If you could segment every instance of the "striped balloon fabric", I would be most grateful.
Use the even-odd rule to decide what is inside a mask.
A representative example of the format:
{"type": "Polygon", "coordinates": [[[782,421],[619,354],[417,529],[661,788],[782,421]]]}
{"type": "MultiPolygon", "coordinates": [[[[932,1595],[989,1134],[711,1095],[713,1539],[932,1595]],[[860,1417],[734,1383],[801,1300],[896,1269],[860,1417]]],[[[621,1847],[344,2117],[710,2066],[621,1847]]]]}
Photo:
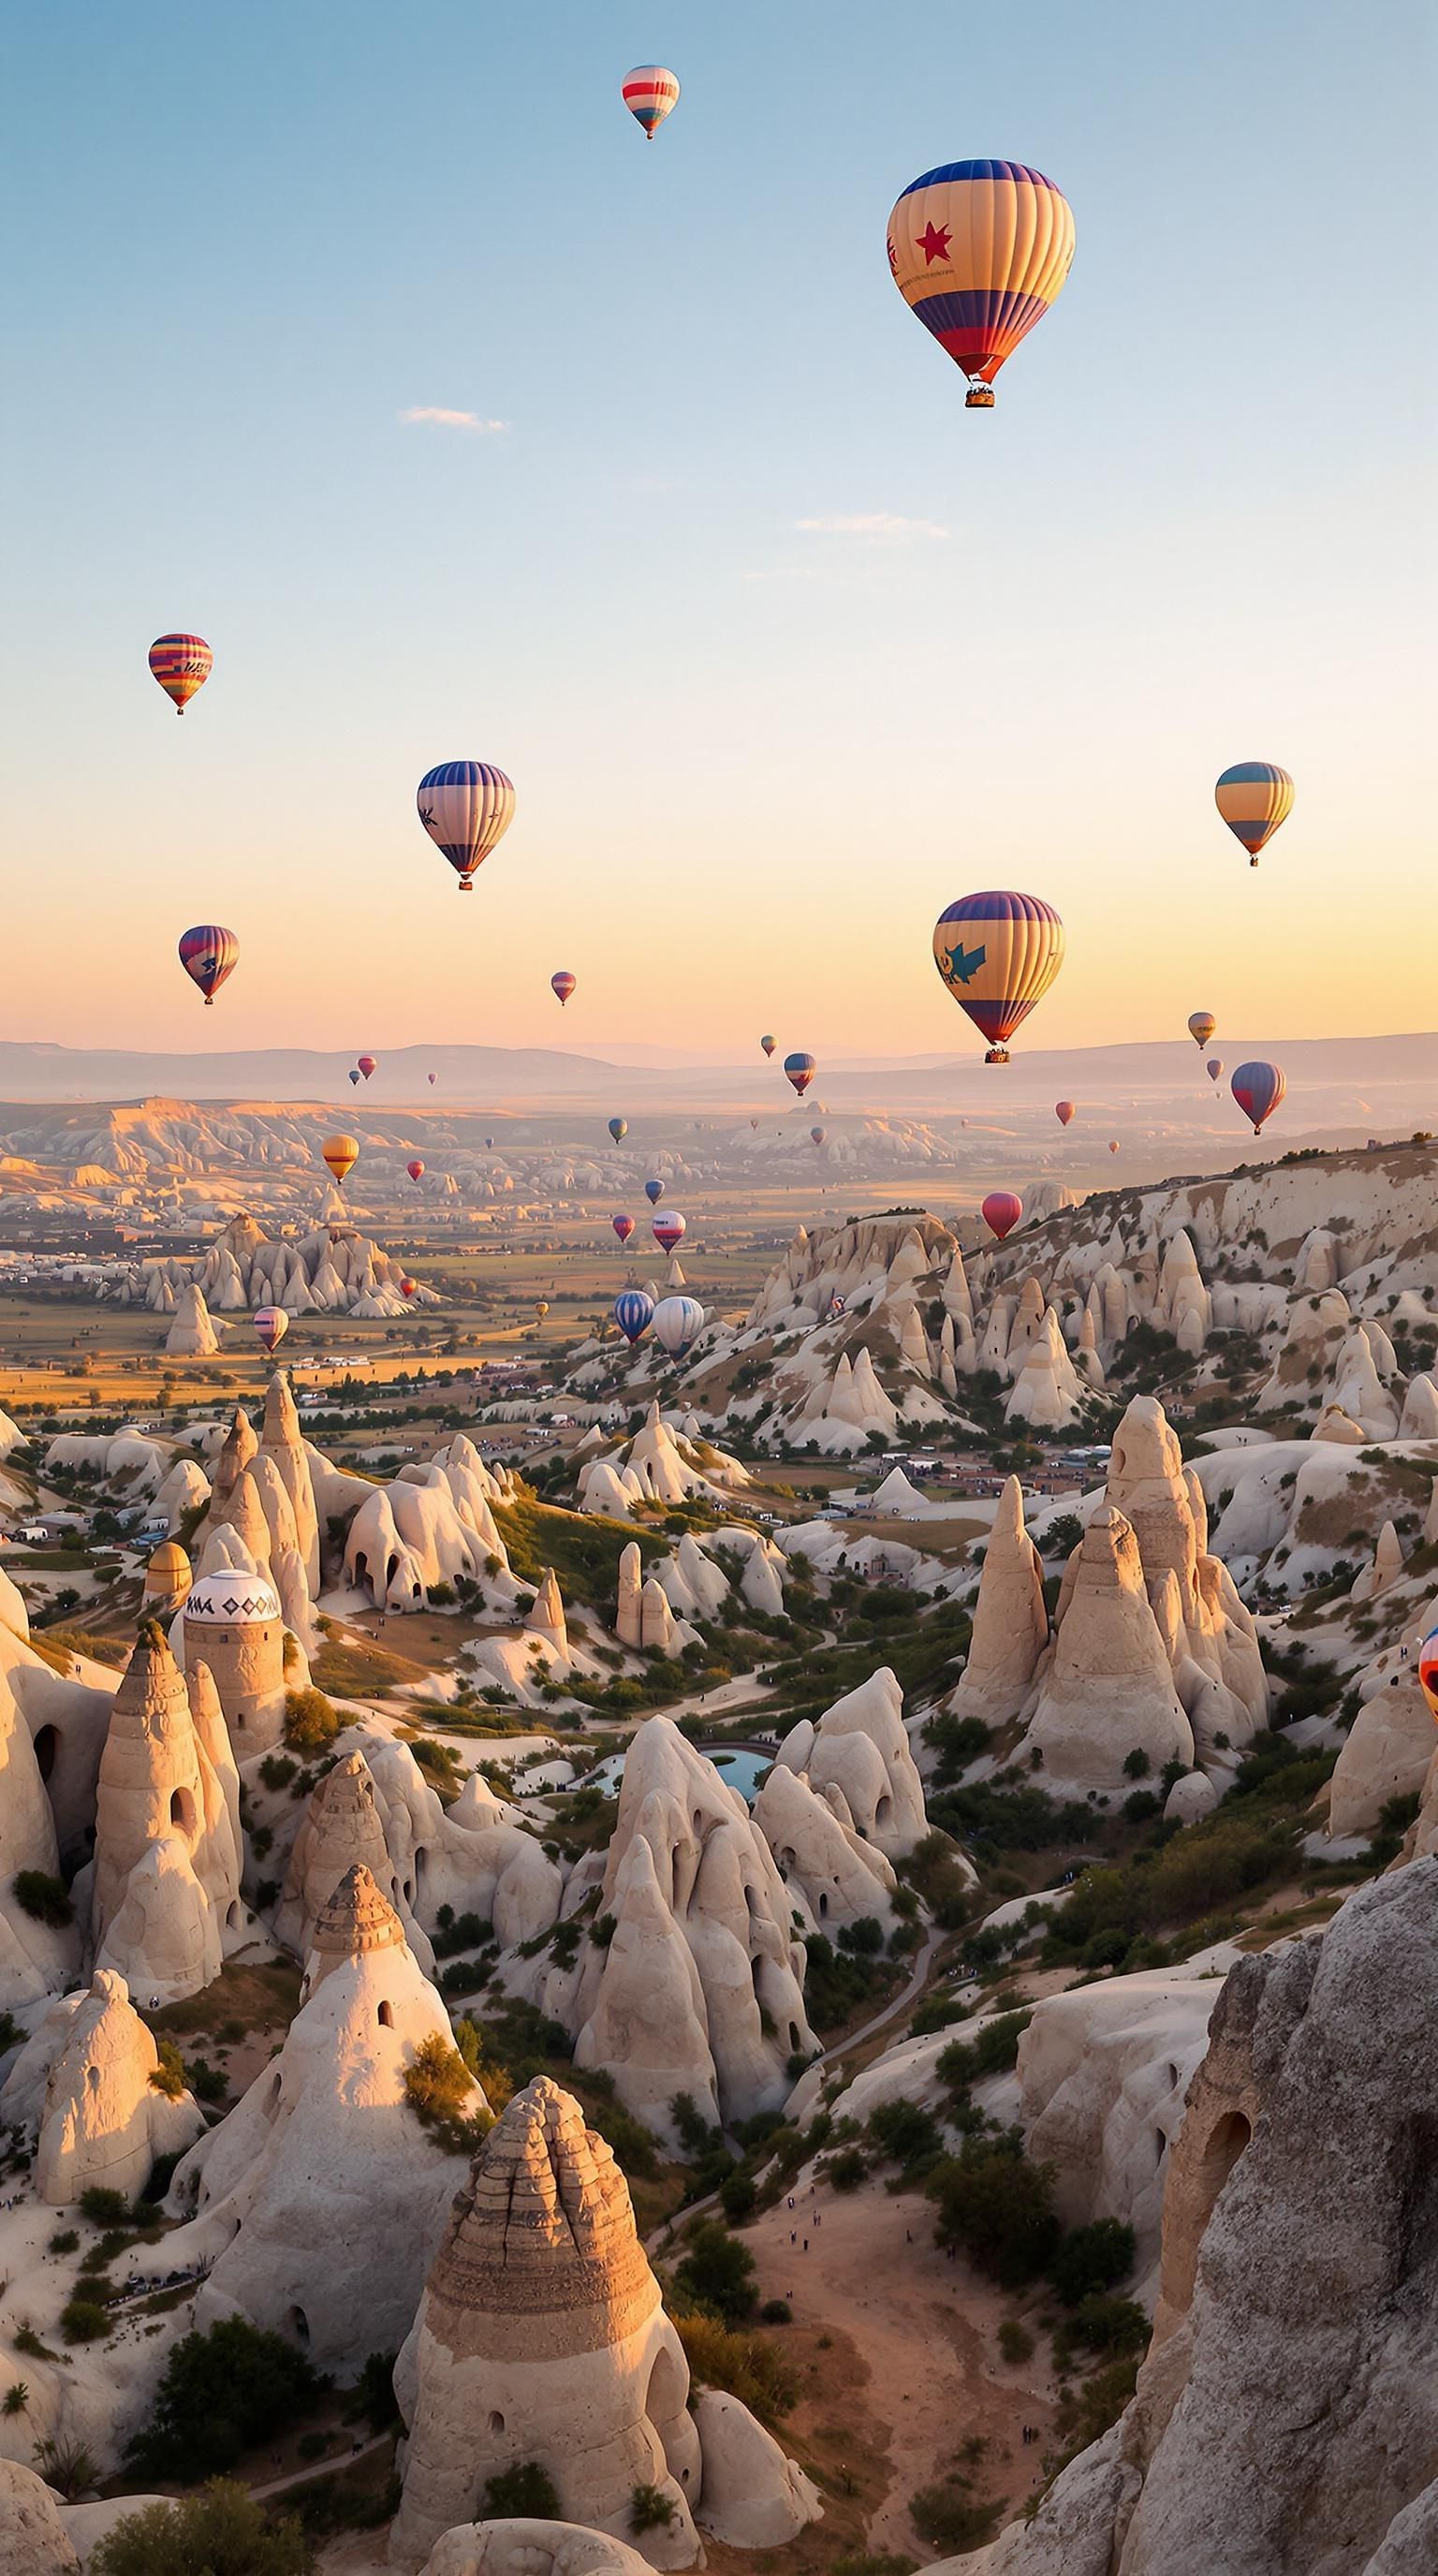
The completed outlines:
{"type": "Polygon", "coordinates": [[[1066,283],[1075,248],[1074,216],[1059,189],[1043,174],[1015,161],[963,160],[932,169],[913,182],[898,199],[889,221],[888,250],[892,275],[911,310],[976,385],[989,385],[1015,348],[1043,317],[1066,283]]]}
{"type": "Polygon", "coordinates": [[[515,810],[515,788],[507,775],[489,762],[459,760],[441,764],[424,775],[417,792],[417,810],[422,824],[460,878],[460,891],[471,890],[471,878],[507,831],[515,810]]]}
{"type": "Polygon", "coordinates": [[[1063,962],[1065,943],[1062,922],[1050,904],[1019,891],[983,891],[957,900],[941,915],[932,935],[936,966],[949,992],[990,1043],[986,1062],[1008,1062],[1006,1041],[1050,987],[1063,962]]]}
{"type": "Polygon", "coordinates": [[[233,970],[239,956],[239,944],[235,934],[227,928],[216,925],[200,925],[187,930],[178,943],[178,954],[185,971],[203,994],[206,1006],[212,1006],[215,993],[233,970]]]}
{"type": "Polygon", "coordinates": [[[1294,799],[1293,778],[1281,767],[1261,760],[1235,764],[1222,773],[1215,786],[1215,802],[1222,818],[1250,855],[1250,864],[1256,866],[1260,852],[1291,811],[1294,799]]]}
{"type": "Polygon", "coordinates": [[[189,633],[177,632],[159,636],[149,649],[148,664],[154,678],[182,716],[190,698],[194,696],[210,675],[213,665],[212,650],[201,636],[189,633]]]}
{"type": "Polygon", "coordinates": [[[1255,1135],[1259,1135],[1265,1122],[1281,1104],[1286,1094],[1286,1082],[1281,1067],[1267,1060],[1248,1060],[1236,1067],[1230,1079],[1232,1096],[1242,1112],[1252,1123],[1255,1135]]]}
{"type": "Polygon", "coordinates": [[[657,129],[677,105],[681,93],[680,82],[670,70],[658,65],[636,66],[625,76],[621,86],[624,103],[645,131],[647,139],[652,140],[657,129]]]}

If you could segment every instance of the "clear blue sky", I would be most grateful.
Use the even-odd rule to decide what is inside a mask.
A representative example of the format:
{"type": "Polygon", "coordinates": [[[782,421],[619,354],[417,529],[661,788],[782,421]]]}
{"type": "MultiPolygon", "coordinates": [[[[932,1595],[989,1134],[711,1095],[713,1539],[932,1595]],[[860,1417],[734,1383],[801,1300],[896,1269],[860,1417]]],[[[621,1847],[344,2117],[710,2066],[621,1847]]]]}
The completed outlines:
{"type": "Polygon", "coordinates": [[[69,0],[10,13],[4,43],[6,615],[7,1034],[108,1042],[477,1039],[601,1048],[609,1037],[744,1054],[761,1027],[822,1052],[972,1047],[927,955],[933,917],[956,893],[999,882],[1048,896],[1070,926],[1070,965],[1033,1026],[1034,1044],[1164,1034],[1202,1003],[1231,1025],[1287,1032],[1431,1025],[1431,884],[1423,723],[1423,369],[1431,333],[1431,15],[1414,0],[1223,0],[1200,11],[1049,0],[907,11],[843,0],[723,0],[723,5],[247,0],[235,7],[69,0]],[[1004,373],[994,414],[965,416],[962,379],[903,307],[886,272],[885,217],[901,186],[935,161],[986,152],[1027,159],[1057,179],[1075,210],[1078,252],[1064,297],[1004,373]],[[432,762],[475,752],[516,778],[518,819],[465,903],[413,817],[414,783],[432,762]],[[1212,812],[1217,769],[1256,754],[1295,772],[1297,807],[1255,876],[1212,812]],[[209,636],[217,674],[179,726],[144,669],[150,636],[173,625],[209,636]],[[210,918],[240,932],[243,963],[205,1022],[172,953],[180,929],[210,918]],[[650,58],[673,64],[684,99],[651,147],[619,105],[620,74],[650,58]],[[493,431],[402,422],[412,407],[471,412],[493,431]],[[546,983],[558,964],[582,977],[562,1024],[546,983]],[[823,522],[916,522],[871,535],[823,522]]]}

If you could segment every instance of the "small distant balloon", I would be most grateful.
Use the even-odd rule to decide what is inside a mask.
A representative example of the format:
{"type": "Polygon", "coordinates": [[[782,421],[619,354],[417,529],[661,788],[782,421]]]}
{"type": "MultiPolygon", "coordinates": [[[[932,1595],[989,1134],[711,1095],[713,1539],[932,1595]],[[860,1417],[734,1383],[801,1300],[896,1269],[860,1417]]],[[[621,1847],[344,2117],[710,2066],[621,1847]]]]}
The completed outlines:
{"type": "Polygon", "coordinates": [[[418,1158],[409,1160],[406,1167],[408,1174],[412,1181],[417,1182],[423,1177],[426,1167],[424,1161],[418,1158]]]}
{"type": "Polygon", "coordinates": [[[1017,1225],[1023,1216],[1023,1202],[1017,1194],[1009,1191],[998,1191],[987,1194],[981,1204],[981,1216],[992,1233],[1002,1242],[1017,1225]]]}
{"type": "Polygon", "coordinates": [[[431,1070],[426,1077],[428,1085],[432,1087],[437,1083],[437,1076],[435,1072],[431,1070]]]}
{"type": "Polygon", "coordinates": [[[1250,865],[1256,866],[1262,849],[1290,813],[1294,799],[1294,784],[1290,774],[1277,765],[1263,760],[1236,763],[1221,774],[1215,786],[1215,800],[1221,817],[1250,855],[1250,865]]]}
{"type": "Polygon", "coordinates": [[[399,1283],[400,1293],[408,1300],[412,1299],[417,1290],[417,1281],[412,1277],[405,1275],[400,1278],[399,1283]]]}
{"type": "Polygon", "coordinates": [[[623,1140],[628,1131],[628,1121],[622,1117],[614,1117],[607,1122],[608,1130],[612,1138],[616,1143],[623,1140]]]}
{"type": "Polygon", "coordinates": [[[1200,1051],[1207,1046],[1215,1032],[1217,1024],[1215,1015],[1206,1011],[1197,1011],[1189,1016],[1187,1026],[1200,1051]]]}
{"type": "Polygon", "coordinates": [[[460,878],[460,891],[471,891],[473,876],[507,831],[515,810],[515,788],[506,773],[491,764],[473,760],[458,760],[440,764],[423,776],[416,794],[419,820],[460,878]]]}
{"type": "Polygon", "coordinates": [[[175,706],[177,714],[183,715],[188,703],[209,678],[213,665],[213,655],[206,641],[195,633],[175,632],[158,637],[149,649],[148,665],[156,681],[175,706]]]}
{"type": "Polygon", "coordinates": [[[1435,1627],[1422,1642],[1418,1655],[1418,1677],[1420,1686],[1431,1714],[1438,1720],[1438,1627],[1435,1627]]]}
{"type": "Polygon", "coordinates": [[[371,1055],[363,1054],[357,1057],[357,1068],[367,1083],[377,1069],[377,1060],[371,1055]]]}
{"type": "Polygon", "coordinates": [[[637,1342],[648,1328],[654,1316],[655,1304],[646,1291],[639,1289],[625,1289],[615,1301],[612,1313],[619,1330],[631,1345],[637,1342]]]}
{"type": "Polygon", "coordinates": [[[541,1323],[546,1319],[550,1309],[548,1301],[544,1300],[536,1301],[534,1310],[536,1318],[541,1323]]]}
{"type": "Polygon", "coordinates": [[[358,1157],[360,1148],[357,1140],[349,1135],[338,1133],[327,1138],[322,1147],[322,1156],[337,1185],[342,1186],[358,1157]]]}
{"type": "Polygon", "coordinates": [[[621,1244],[626,1243],[635,1230],[635,1219],[627,1214],[616,1214],[611,1221],[614,1233],[621,1244]]]}
{"type": "Polygon", "coordinates": [[[552,989],[563,1008],[576,989],[577,979],[573,973],[566,970],[559,970],[552,975],[550,980],[552,989]]]}
{"type": "Polygon", "coordinates": [[[1205,1069],[1210,1081],[1216,1084],[1222,1077],[1224,1070],[1224,1061],[1220,1058],[1214,1057],[1207,1060],[1205,1069]]]}
{"type": "Polygon", "coordinates": [[[1076,1114],[1076,1103],[1067,1099],[1061,1099],[1055,1105],[1055,1114],[1060,1124],[1065,1127],[1071,1122],[1076,1114]]]}
{"type": "Polygon", "coordinates": [[[683,1238],[687,1230],[686,1218],[677,1211],[668,1210],[654,1219],[651,1230],[655,1239],[665,1252],[672,1252],[683,1238]]]}
{"type": "Polygon", "coordinates": [[[200,925],[187,930],[178,942],[178,954],[184,970],[202,993],[207,1007],[212,1005],[215,993],[233,970],[239,955],[239,943],[233,931],[217,925],[200,925]]]}
{"type": "Polygon", "coordinates": [[[487,1135],[485,1139],[485,1144],[487,1149],[493,1149],[495,1143],[495,1139],[493,1135],[487,1135]]]}
{"type": "Polygon", "coordinates": [[[349,1070],[348,1079],[351,1085],[357,1087],[361,1079],[361,1076],[357,1068],[349,1070]]]}
{"type": "Polygon", "coordinates": [[[272,1354],[289,1329],[290,1318],[284,1308],[273,1305],[265,1305],[256,1310],[253,1319],[254,1328],[266,1352],[272,1354]]]}
{"type": "Polygon", "coordinates": [[[1251,1060],[1239,1065],[1230,1078],[1230,1087],[1233,1098],[1245,1116],[1251,1120],[1255,1135],[1259,1135],[1264,1124],[1282,1102],[1286,1091],[1285,1077],[1280,1067],[1266,1060],[1251,1060]]]}
{"type": "Polygon", "coordinates": [[[815,1146],[823,1145],[826,1135],[826,1130],[823,1126],[817,1125],[810,1129],[811,1140],[815,1146]]]}
{"type": "Polygon", "coordinates": [[[644,1182],[644,1192],[651,1205],[657,1205],[664,1195],[665,1184],[663,1180],[658,1178],[651,1178],[644,1182]]]}
{"type": "Polygon", "coordinates": [[[1108,1149],[1111,1155],[1117,1155],[1120,1149],[1119,1140],[1109,1140],[1108,1149]]]}
{"type": "Polygon", "coordinates": [[[814,1079],[817,1068],[816,1058],[806,1052],[795,1051],[784,1058],[783,1071],[798,1097],[802,1097],[814,1079]]]}
{"type": "Polygon", "coordinates": [[[766,1058],[771,1058],[777,1046],[777,1038],[772,1034],[767,1033],[761,1036],[760,1044],[766,1058]]]}
{"type": "Polygon", "coordinates": [[[672,1358],[681,1358],[693,1344],[705,1322],[705,1310],[697,1300],[685,1293],[665,1297],[655,1308],[652,1321],[656,1338],[672,1358]]]}
{"type": "Polygon", "coordinates": [[[643,129],[647,140],[652,141],[658,128],[672,112],[681,95],[681,84],[671,70],[657,65],[641,65],[633,68],[625,75],[621,85],[622,101],[643,129]]]}
{"type": "Polygon", "coordinates": [[[760,1124],[759,1118],[751,1118],[750,1122],[751,1130],[757,1132],[760,1124]]]}

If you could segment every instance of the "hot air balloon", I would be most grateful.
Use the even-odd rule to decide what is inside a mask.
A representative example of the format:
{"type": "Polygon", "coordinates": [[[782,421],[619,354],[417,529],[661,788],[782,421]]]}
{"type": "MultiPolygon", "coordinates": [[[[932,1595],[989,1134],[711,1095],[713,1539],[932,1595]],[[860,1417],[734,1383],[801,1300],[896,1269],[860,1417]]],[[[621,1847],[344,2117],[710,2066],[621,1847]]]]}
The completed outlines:
{"type": "Polygon", "coordinates": [[[1108,1149],[1111,1155],[1116,1155],[1120,1149],[1119,1140],[1109,1140],[1108,1149]]]}
{"type": "Polygon", "coordinates": [[[783,1072],[800,1099],[813,1080],[817,1069],[816,1058],[805,1052],[794,1052],[784,1058],[783,1072]]]}
{"type": "Polygon", "coordinates": [[[700,1303],[690,1295],[677,1294],[664,1298],[655,1308],[653,1318],[654,1335],[672,1358],[681,1358],[693,1344],[705,1322],[705,1311],[700,1303]]]}
{"type": "Polygon", "coordinates": [[[650,1326],[655,1310],[654,1300],[642,1289],[630,1288],[623,1291],[615,1302],[613,1310],[614,1319],[620,1331],[632,1346],[650,1326]]]}
{"type": "Polygon", "coordinates": [[[1017,891],[987,891],[963,897],[948,907],[934,927],[934,959],[947,989],[989,1042],[985,1063],[1008,1063],[1007,1039],[1048,990],[1063,962],[1065,943],[1061,919],[1048,903],[1017,891]]]}
{"type": "Polygon", "coordinates": [[[609,1134],[616,1143],[622,1140],[628,1131],[628,1121],[621,1117],[614,1117],[607,1122],[609,1134]]]}
{"type": "Polygon", "coordinates": [[[651,1230],[655,1239],[666,1253],[672,1253],[687,1231],[686,1219],[677,1211],[666,1210],[663,1214],[654,1219],[651,1230]]]}
{"type": "Polygon", "coordinates": [[[1420,1687],[1431,1712],[1438,1720],[1438,1627],[1429,1633],[1420,1646],[1418,1656],[1418,1676],[1420,1687]]]}
{"type": "Polygon", "coordinates": [[[1062,1099],[1055,1104],[1055,1114],[1061,1125],[1065,1127],[1072,1121],[1076,1113],[1076,1105],[1072,1100],[1062,1099]]]}
{"type": "Polygon", "coordinates": [[[361,1079],[361,1075],[357,1069],[351,1069],[348,1075],[348,1079],[351,1085],[357,1087],[361,1079]]]}
{"type": "Polygon", "coordinates": [[[644,1192],[651,1205],[657,1205],[664,1193],[665,1184],[662,1179],[652,1178],[644,1182],[644,1192]]]}
{"type": "Polygon", "coordinates": [[[815,1125],[810,1131],[811,1140],[817,1147],[825,1141],[826,1131],[822,1126],[815,1125]]]}
{"type": "Polygon", "coordinates": [[[417,1290],[417,1281],[412,1277],[406,1275],[401,1277],[398,1284],[400,1292],[407,1300],[412,1299],[417,1290]]]}
{"type": "Polygon", "coordinates": [[[1187,1024],[1190,1033],[1201,1052],[1207,1046],[1216,1030],[1216,1016],[1210,1012],[1198,1011],[1189,1016],[1187,1024]]]}
{"type": "Polygon", "coordinates": [[[758,1118],[751,1118],[750,1122],[751,1130],[757,1132],[759,1128],[760,1122],[758,1118]]]}
{"type": "Polygon", "coordinates": [[[337,1184],[341,1187],[358,1157],[360,1148],[357,1140],[347,1134],[335,1134],[327,1138],[322,1147],[322,1156],[337,1184]]]}
{"type": "Polygon", "coordinates": [[[888,258],[895,282],[912,311],[971,380],[965,407],[992,408],[992,381],[1013,351],[1053,304],[1067,279],[1076,241],[1072,212],[1058,188],[1041,173],[1017,162],[985,159],[956,162],[927,171],[902,193],[888,220],[888,258]]]}
{"type": "Polygon", "coordinates": [[[176,632],[158,637],[149,649],[148,666],[154,678],[175,706],[177,714],[183,715],[189,701],[205,683],[213,666],[212,651],[203,638],[192,633],[176,632]]]}
{"type": "Polygon", "coordinates": [[[239,955],[239,943],[233,931],[217,925],[201,925],[187,930],[178,943],[178,954],[185,971],[203,994],[206,1006],[211,1006],[215,993],[233,970],[239,955]]]}
{"type": "Polygon", "coordinates": [[[264,1305],[257,1309],[253,1318],[254,1328],[266,1352],[272,1354],[288,1330],[290,1319],[284,1308],[273,1305],[264,1305]]]}
{"type": "Polygon", "coordinates": [[[487,1149],[493,1149],[495,1142],[493,1134],[486,1136],[485,1143],[487,1149]]]}
{"type": "Polygon", "coordinates": [[[635,1230],[635,1218],[626,1214],[617,1214],[611,1220],[613,1230],[621,1245],[626,1243],[635,1230]]]}
{"type": "Polygon", "coordinates": [[[771,1058],[777,1046],[777,1040],[774,1035],[767,1033],[761,1036],[760,1045],[767,1058],[771,1058]]]}
{"type": "Polygon", "coordinates": [[[425,1163],[419,1157],[409,1161],[406,1167],[409,1177],[417,1183],[423,1176],[426,1168],[425,1163]]]}
{"type": "Polygon", "coordinates": [[[1249,853],[1251,866],[1257,866],[1259,853],[1290,812],[1295,797],[1292,777],[1278,765],[1260,760],[1236,763],[1221,774],[1215,786],[1215,799],[1220,816],[1249,853]]]}
{"type": "Polygon", "coordinates": [[[547,1317],[550,1308],[548,1302],[544,1300],[540,1300],[535,1303],[534,1312],[537,1320],[542,1323],[547,1317]]]}
{"type": "Polygon", "coordinates": [[[1224,1069],[1224,1064],[1222,1059],[1214,1057],[1207,1060],[1205,1069],[1211,1082],[1216,1083],[1221,1079],[1224,1069]]]}
{"type": "Polygon", "coordinates": [[[562,1007],[566,1004],[576,988],[577,978],[568,970],[560,970],[551,975],[551,986],[562,1007]]]}
{"type": "Polygon", "coordinates": [[[623,101],[645,132],[647,140],[652,141],[657,130],[677,105],[681,92],[679,80],[669,69],[656,65],[641,65],[629,70],[620,85],[623,101]]]}
{"type": "Polygon", "coordinates": [[[437,1083],[437,1074],[431,1070],[426,1077],[428,1085],[432,1087],[437,1083]]]}
{"type": "Polygon", "coordinates": [[[981,1204],[981,1217],[998,1240],[1003,1241],[1020,1221],[1023,1214],[1022,1200],[1017,1194],[1007,1191],[998,1191],[987,1194],[981,1204]]]}
{"type": "Polygon", "coordinates": [[[367,1082],[371,1078],[377,1067],[377,1061],[372,1055],[362,1054],[356,1060],[358,1070],[367,1082]]]}
{"type": "Polygon", "coordinates": [[[472,877],[503,836],[513,818],[516,790],[507,775],[489,763],[458,759],[435,767],[420,781],[416,805],[422,824],[460,878],[460,891],[472,890],[472,877]]]}
{"type": "Polygon", "coordinates": [[[1251,1120],[1255,1135],[1259,1135],[1264,1124],[1282,1102],[1286,1089],[1285,1076],[1277,1065],[1264,1060],[1251,1060],[1238,1065],[1230,1078],[1231,1093],[1244,1115],[1251,1120]]]}

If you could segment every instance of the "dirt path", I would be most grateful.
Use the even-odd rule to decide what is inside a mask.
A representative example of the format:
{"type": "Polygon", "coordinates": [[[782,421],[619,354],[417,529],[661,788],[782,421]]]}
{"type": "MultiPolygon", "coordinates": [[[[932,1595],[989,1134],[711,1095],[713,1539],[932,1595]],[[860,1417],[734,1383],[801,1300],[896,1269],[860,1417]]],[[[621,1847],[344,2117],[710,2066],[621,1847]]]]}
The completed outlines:
{"type": "Polygon", "coordinates": [[[755,2220],[742,2234],[758,2265],[762,2297],[790,2298],[797,2322],[851,2335],[869,2368],[871,2413],[889,2428],[893,2483],[868,2529],[870,2551],[909,2554],[923,2564],[936,2554],[912,2528],[909,2498],[958,2462],[963,2443],[977,2435],[989,2445],[975,2479],[975,2492],[1003,2495],[1016,2510],[1041,2481],[1040,2462],[1054,2416],[1054,2394],[1042,2343],[1030,2362],[1010,2367],[999,2356],[997,2330],[1011,2303],[957,2259],[952,2264],[932,2242],[932,2212],[919,2194],[890,2195],[876,2182],[848,2195],[834,2194],[822,2182],[755,2220]],[[1024,2423],[1040,2426],[1042,2439],[1030,2449],[1021,2443],[1024,2423]]]}

